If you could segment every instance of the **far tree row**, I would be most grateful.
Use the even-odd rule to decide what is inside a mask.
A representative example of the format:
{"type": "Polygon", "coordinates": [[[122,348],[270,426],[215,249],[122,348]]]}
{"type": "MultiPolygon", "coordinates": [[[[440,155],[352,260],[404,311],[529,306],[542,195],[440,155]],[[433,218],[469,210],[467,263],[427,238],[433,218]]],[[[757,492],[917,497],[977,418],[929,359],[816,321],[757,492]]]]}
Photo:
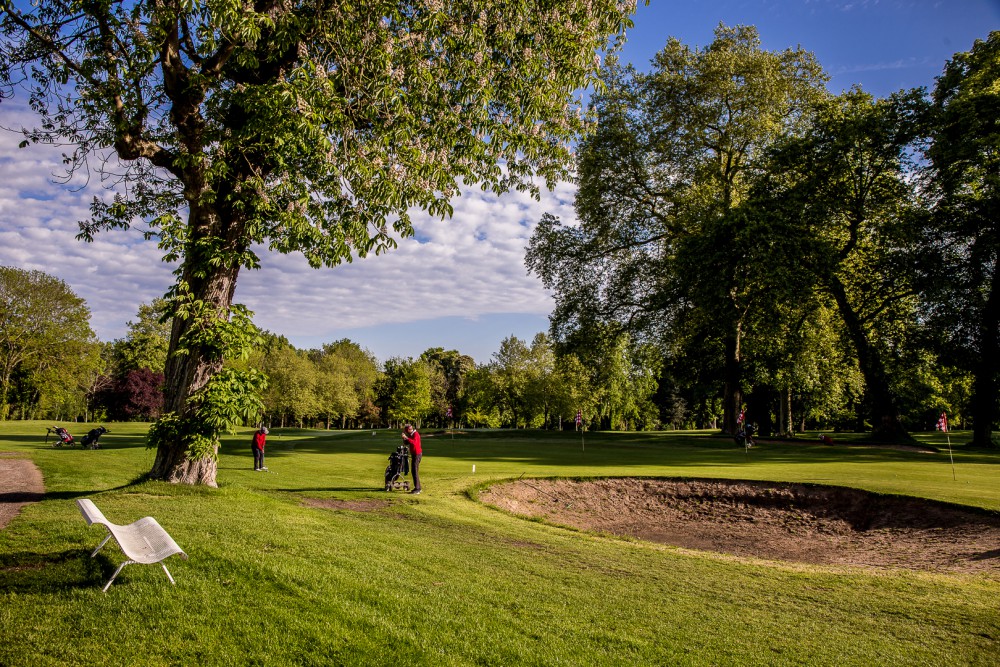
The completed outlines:
{"type": "MultiPolygon", "coordinates": [[[[548,336],[540,333],[530,344],[511,335],[488,363],[480,365],[459,351],[430,348],[416,359],[392,358],[382,363],[358,344],[345,339],[311,350],[298,350],[283,337],[267,334],[245,360],[228,362],[239,370],[260,374],[266,386],[261,395],[262,418],[271,425],[335,428],[368,428],[397,425],[406,421],[437,426],[522,427],[574,427],[577,411],[586,425],[605,428],[657,428],[661,422],[654,400],[656,365],[623,342],[587,357],[586,363],[574,355],[557,356],[548,336]]],[[[125,336],[109,343],[99,342],[89,325],[90,311],[63,281],[41,272],[0,266],[0,419],[105,420],[156,420],[164,410],[164,375],[170,331],[163,300],[141,305],[125,336]]]]}

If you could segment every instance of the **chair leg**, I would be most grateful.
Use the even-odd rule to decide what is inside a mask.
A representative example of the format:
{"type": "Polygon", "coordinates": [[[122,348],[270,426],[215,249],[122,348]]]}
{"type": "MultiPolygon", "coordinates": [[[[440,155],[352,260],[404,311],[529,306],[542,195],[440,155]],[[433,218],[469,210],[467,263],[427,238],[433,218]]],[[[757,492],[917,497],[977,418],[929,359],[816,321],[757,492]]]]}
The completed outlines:
{"type": "Polygon", "coordinates": [[[108,589],[119,574],[125,566],[135,562],[130,560],[127,560],[121,564],[103,588],[103,592],[107,592],[108,589]]]}
{"type": "Polygon", "coordinates": [[[111,539],[112,535],[110,531],[104,539],[91,554],[92,559],[96,554],[110,539],[111,539]]]}
{"type": "Polygon", "coordinates": [[[169,572],[166,566],[162,562],[160,563],[166,574],[171,583],[171,584],[176,585],[174,580],[170,573],[169,572]]]}

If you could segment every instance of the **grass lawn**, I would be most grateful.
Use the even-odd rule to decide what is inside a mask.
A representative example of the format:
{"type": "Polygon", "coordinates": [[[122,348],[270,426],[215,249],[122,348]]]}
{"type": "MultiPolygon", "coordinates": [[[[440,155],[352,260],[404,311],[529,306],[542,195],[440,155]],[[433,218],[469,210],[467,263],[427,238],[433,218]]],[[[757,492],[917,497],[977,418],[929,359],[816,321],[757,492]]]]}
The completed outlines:
{"type": "MultiPolygon", "coordinates": [[[[549,434],[525,430],[424,436],[423,495],[415,496],[380,491],[388,455],[400,441],[397,431],[337,432],[277,429],[268,437],[267,474],[251,471],[250,430],[223,442],[216,490],[135,481],[152,466],[153,452],[143,448],[144,424],[113,424],[99,451],[44,447],[45,422],[0,422],[0,451],[22,452],[43,470],[47,494],[0,532],[0,666],[69,665],[732,665],[995,665],[1000,654],[1000,566],[988,576],[810,566],[731,557],[579,532],[514,517],[474,501],[477,488],[494,480],[528,477],[690,476],[822,483],[919,496],[1000,511],[1000,453],[965,451],[961,433],[953,433],[954,471],[946,449],[937,454],[804,444],[765,444],[747,452],[707,433],[549,434]],[[88,496],[117,524],[152,514],[191,557],[166,561],[178,584],[172,587],[160,567],[129,565],[105,595],[100,588],[124,557],[112,543],[91,560],[89,553],[103,537],[103,529],[87,527],[72,500],[88,496]],[[392,502],[359,510],[318,508],[309,499],[392,502]]],[[[942,433],[917,437],[943,449],[942,433]]],[[[79,438],[86,428],[69,429],[79,438]]]]}

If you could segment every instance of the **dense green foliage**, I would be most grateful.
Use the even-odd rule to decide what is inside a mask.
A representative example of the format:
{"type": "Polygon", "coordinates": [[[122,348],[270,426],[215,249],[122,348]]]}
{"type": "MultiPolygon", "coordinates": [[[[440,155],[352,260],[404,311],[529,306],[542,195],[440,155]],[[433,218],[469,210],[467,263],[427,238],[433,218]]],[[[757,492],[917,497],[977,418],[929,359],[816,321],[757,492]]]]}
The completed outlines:
{"type": "Polygon", "coordinates": [[[85,303],[61,280],[40,271],[27,271],[12,267],[0,267],[0,421],[14,414],[22,419],[47,415],[57,419],[74,417],[87,411],[86,396],[101,370],[100,348],[90,327],[90,312],[85,303]]]}
{"type": "MultiPolygon", "coordinates": [[[[691,476],[798,481],[859,487],[878,492],[914,495],[999,510],[996,454],[955,449],[958,483],[953,482],[946,455],[837,447],[770,446],[758,448],[747,462],[742,451],[705,433],[637,434],[591,433],[582,452],[577,435],[520,431],[424,436],[423,496],[379,492],[386,457],[399,441],[398,431],[321,433],[279,428],[267,439],[270,474],[252,472],[248,430],[222,438],[220,489],[132,481],[150,467],[141,424],[114,424],[100,451],[42,448],[43,422],[0,424],[0,449],[30,456],[44,472],[48,493],[0,532],[0,664],[35,666],[192,664],[205,665],[621,665],[993,665],[1000,644],[997,577],[854,567],[823,567],[732,557],[580,532],[517,518],[470,500],[478,485],[517,477],[691,476]],[[128,565],[106,594],[99,590],[123,557],[112,543],[90,558],[104,531],[86,525],[72,501],[90,496],[112,521],[126,522],[152,514],[191,556],[167,561],[176,586],[155,566],[128,565]]],[[[943,434],[917,435],[942,446],[943,434]]]]}
{"type": "Polygon", "coordinates": [[[919,265],[926,316],[943,358],[975,378],[970,409],[974,424],[974,440],[978,446],[996,446],[992,439],[992,427],[1000,413],[998,399],[1000,384],[1000,112],[1000,32],[992,32],[986,40],[977,41],[969,52],[956,54],[947,64],[933,92],[931,113],[927,129],[930,141],[926,154],[929,160],[924,176],[929,200],[923,235],[923,259],[919,265]]]}
{"type": "Polygon", "coordinates": [[[997,422],[1000,379],[1000,299],[996,226],[1000,33],[949,60],[932,94],[914,89],[877,100],[857,88],[835,96],[822,89],[823,73],[810,54],[797,48],[773,53],[762,51],[754,28],[719,26],[713,44],[696,51],[670,39],[646,72],[612,66],[605,71],[605,90],[595,98],[599,128],[580,146],[576,225],[545,214],[534,232],[525,263],[557,297],[550,327],[559,349],[578,354],[605,348],[620,335],[654,346],[660,359],[658,399],[662,421],[716,425],[731,433],[741,409],[766,432],[792,433],[814,423],[871,431],[882,439],[906,439],[906,429],[928,428],[942,411],[974,424],[976,444],[988,447],[997,422]]]}
{"type": "Polygon", "coordinates": [[[606,90],[594,99],[600,122],[594,135],[582,143],[579,160],[579,189],[576,204],[580,227],[543,217],[532,238],[526,263],[558,297],[552,327],[561,341],[568,330],[621,328],[648,341],[689,328],[695,338],[716,340],[723,354],[719,377],[723,394],[723,429],[733,433],[743,400],[745,341],[780,281],[771,277],[768,263],[745,252],[752,235],[740,210],[756,177],[764,170],[768,148],[784,137],[803,131],[809,106],[823,95],[824,74],[812,54],[801,48],[774,53],[762,50],[755,28],[718,26],[712,45],[693,50],[672,38],[655,57],[648,75],[631,67],[606,69],[606,90]]]}
{"type": "Polygon", "coordinates": [[[263,409],[268,425],[285,425],[364,428],[397,426],[405,422],[442,427],[457,426],[572,428],[574,415],[580,410],[585,424],[616,429],[651,429],[661,426],[653,400],[655,367],[634,348],[620,343],[615,349],[596,352],[585,364],[574,355],[558,355],[547,335],[539,333],[530,345],[513,336],[504,340],[489,362],[479,365],[470,357],[453,350],[432,347],[417,358],[392,358],[381,363],[354,342],[344,340],[324,346],[321,350],[297,350],[282,338],[274,337],[246,363],[269,377],[263,409]]]}

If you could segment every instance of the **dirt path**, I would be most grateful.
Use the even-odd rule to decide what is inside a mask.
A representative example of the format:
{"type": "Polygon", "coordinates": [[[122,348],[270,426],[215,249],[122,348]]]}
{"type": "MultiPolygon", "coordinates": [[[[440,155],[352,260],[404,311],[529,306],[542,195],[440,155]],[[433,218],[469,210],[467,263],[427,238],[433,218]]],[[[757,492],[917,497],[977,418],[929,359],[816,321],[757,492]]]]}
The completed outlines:
{"type": "Polygon", "coordinates": [[[830,565],[854,565],[936,571],[1000,573],[1000,514],[915,498],[879,495],[853,489],[796,484],[710,480],[611,479],[580,482],[564,480],[525,480],[494,486],[480,495],[481,501],[512,512],[575,528],[637,538],[687,548],[768,559],[830,565]]]}
{"type": "Polygon", "coordinates": [[[42,474],[32,461],[25,458],[21,458],[16,454],[0,452],[0,529],[5,528],[8,523],[18,515],[22,507],[29,503],[40,501],[44,495],[44,486],[42,474]]]}

